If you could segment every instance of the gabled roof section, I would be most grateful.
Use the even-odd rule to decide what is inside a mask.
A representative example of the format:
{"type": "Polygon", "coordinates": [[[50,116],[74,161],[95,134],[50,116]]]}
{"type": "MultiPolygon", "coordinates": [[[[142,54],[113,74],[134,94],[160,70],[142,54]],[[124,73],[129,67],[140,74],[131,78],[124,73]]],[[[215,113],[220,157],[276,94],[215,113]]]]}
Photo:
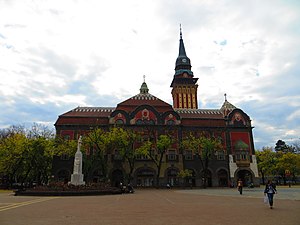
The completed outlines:
{"type": "Polygon", "coordinates": [[[140,93],[122,102],[117,105],[116,110],[123,110],[129,112],[131,112],[135,110],[138,106],[145,105],[149,105],[155,108],[158,112],[173,111],[173,109],[171,105],[167,103],[153,95],[148,92],[149,90],[146,83],[144,81],[140,89],[140,93]]]}
{"type": "Polygon", "coordinates": [[[106,124],[108,123],[109,115],[113,112],[115,108],[113,107],[77,107],[59,116],[57,120],[54,125],[56,126],[65,125],[87,125],[89,126],[93,124],[106,124]]]}
{"type": "Polygon", "coordinates": [[[236,107],[232,104],[226,100],[225,101],[222,106],[220,110],[223,111],[224,109],[228,109],[232,111],[233,110],[237,108],[238,107],[236,107]]]}
{"type": "Polygon", "coordinates": [[[214,119],[224,119],[221,111],[217,109],[175,109],[175,111],[179,114],[181,118],[193,118],[202,119],[200,118],[207,119],[205,118],[214,119]]]}
{"type": "Polygon", "coordinates": [[[224,94],[225,100],[221,108],[220,107],[220,111],[224,114],[222,115],[226,116],[235,109],[236,109],[238,108],[234,106],[234,105],[227,101],[227,95],[226,93],[224,94]]]}

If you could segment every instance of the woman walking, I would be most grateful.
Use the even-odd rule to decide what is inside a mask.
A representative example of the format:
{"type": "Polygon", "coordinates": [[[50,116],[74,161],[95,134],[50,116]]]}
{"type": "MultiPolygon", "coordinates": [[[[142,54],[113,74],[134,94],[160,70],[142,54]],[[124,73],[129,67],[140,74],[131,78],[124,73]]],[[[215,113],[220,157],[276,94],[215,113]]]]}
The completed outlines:
{"type": "Polygon", "coordinates": [[[241,179],[239,179],[237,184],[238,190],[240,194],[241,195],[242,195],[243,183],[241,179]]]}
{"type": "Polygon", "coordinates": [[[267,195],[270,207],[271,210],[273,207],[273,200],[274,194],[277,194],[277,191],[275,186],[270,179],[269,181],[268,179],[268,183],[267,183],[264,191],[264,195],[267,195]]]}

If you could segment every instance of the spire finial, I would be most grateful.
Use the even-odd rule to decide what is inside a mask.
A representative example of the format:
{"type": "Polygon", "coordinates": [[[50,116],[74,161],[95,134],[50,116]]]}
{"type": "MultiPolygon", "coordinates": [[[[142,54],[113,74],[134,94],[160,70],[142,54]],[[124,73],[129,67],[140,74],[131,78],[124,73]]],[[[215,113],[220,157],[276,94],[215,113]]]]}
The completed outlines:
{"type": "Polygon", "coordinates": [[[225,100],[226,102],[227,100],[227,94],[226,93],[224,94],[225,100]]]}
{"type": "Polygon", "coordinates": [[[143,81],[145,84],[145,75],[143,75],[143,81]]]}
{"type": "Polygon", "coordinates": [[[180,39],[182,39],[182,32],[181,23],[180,26],[180,39]]]}

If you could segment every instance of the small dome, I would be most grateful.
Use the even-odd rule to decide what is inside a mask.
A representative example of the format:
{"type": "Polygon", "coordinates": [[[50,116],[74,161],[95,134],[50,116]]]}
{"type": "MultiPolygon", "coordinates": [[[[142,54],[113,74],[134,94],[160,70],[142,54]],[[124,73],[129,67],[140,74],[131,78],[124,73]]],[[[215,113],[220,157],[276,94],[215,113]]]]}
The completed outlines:
{"type": "Polygon", "coordinates": [[[140,94],[146,94],[150,91],[149,90],[146,83],[144,82],[143,82],[140,89],[140,94]]]}

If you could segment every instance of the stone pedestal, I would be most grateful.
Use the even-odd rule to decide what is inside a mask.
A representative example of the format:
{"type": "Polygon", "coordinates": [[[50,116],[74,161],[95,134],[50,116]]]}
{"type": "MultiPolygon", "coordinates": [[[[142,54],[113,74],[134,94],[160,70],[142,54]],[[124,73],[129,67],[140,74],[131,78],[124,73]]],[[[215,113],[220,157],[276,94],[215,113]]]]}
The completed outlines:
{"type": "Polygon", "coordinates": [[[85,185],[85,182],[83,180],[83,176],[84,178],[83,174],[72,174],[71,177],[71,182],[69,182],[73,185],[77,185],[75,186],[80,185],[85,185]]]}

